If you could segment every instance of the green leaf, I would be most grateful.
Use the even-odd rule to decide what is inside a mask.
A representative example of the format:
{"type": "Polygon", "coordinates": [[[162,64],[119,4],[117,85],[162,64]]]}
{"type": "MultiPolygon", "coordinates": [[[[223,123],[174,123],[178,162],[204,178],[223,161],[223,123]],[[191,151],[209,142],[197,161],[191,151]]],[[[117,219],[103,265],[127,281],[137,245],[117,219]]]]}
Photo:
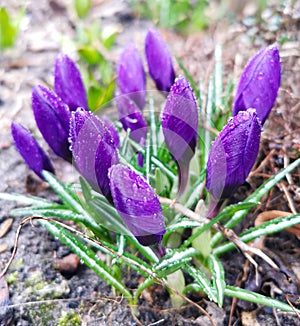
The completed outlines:
{"type": "Polygon", "coordinates": [[[14,216],[30,216],[30,215],[34,216],[51,217],[55,217],[60,218],[64,220],[72,220],[78,222],[83,222],[81,221],[85,219],[84,218],[81,214],[77,214],[70,210],[58,207],[43,207],[34,208],[28,207],[30,208],[20,208],[12,210],[11,213],[14,216]]]}
{"type": "MultiPolygon", "coordinates": [[[[162,172],[172,180],[176,179],[176,177],[174,173],[158,158],[154,156],[152,156],[151,159],[152,163],[156,166],[162,170],[162,172]]],[[[145,154],[145,151],[143,147],[135,142],[133,140],[129,139],[130,144],[134,147],[134,149],[142,153],[143,154],[145,154]]]]}
{"type": "Polygon", "coordinates": [[[102,55],[91,45],[83,45],[77,50],[79,55],[90,65],[92,65],[92,66],[100,63],[103,59],[102,55]]]}
{"type": "Polygon", "coordinates": [[[19,17],[17,19],[13,19],[9,14],[5,7],[0,7],[0,49],[2,49],[6,47],[10,47],[14,45],[18,33],[19,27],[19,25],[24,15],[25,11],[24,9],[21,9],[19,13],[19,17]]]}
{"type": "Polygon", "coordinates": [[[160,273],[160,275],[165,275],[161,277],[163,277],[167,275],[181,267],[182,267],[184,262],[188,262],[192,259],[191,258],[199,254],[198,251],[193,248],[190,248],[182,250],[180,249],[175,249],[168,253],[162,258],[160,260],[155,266],[154,264],[154,269],[155,273],[160,273]]]}
{"type": "Polygon", "coordinates": [[[123,252],[124,259],[120,258],[117,254],[118,248],[110,243],[101,240],[101,244],[103,244],[103,246],[99,245],[98,243],[87,240],[90,244],[92,246],[96,248],[103,253],[108,255],[113,258],[118,260],[121,265],[121,263],[136,271],[142,275],[146,276],[153,275],[152,269],[150,265],[144,261],[132,254],[127,252],[123,252]],[[108,247],[111,250],[107,250],[108,247]]]}
{"type": "Polygon", "coordinates": [[[191,75],[190,75],[188,71],[184,65],[181,59],[177,57],[176,59],[180,67],[183,71],[185,76],[189,82],[195,93],[196,98],[199,99],[200,97],[200,93],[199,89],[191,75]]]}
{"type": "Polygon", "coordinates": [[[221,221],[222,219],[227,218],[233,215],[237,212],[245,209],[249,209],[259,204],[256,202],[242,202],[240,203],[234,204],[226,207],[214,218],[213,218],[209,223],[205,224],[194,233],[183,243],[182,247],[188,247],[200,234],[209,229],[216,223],[221,221]]]}
{"type": "Polygon", "coordinates": [[[104,105],[112,100],[114,93],[115,85],[115,81],[113,78],[111,81],[104,85],[93,85],[89,87],[88,92],[88,105],[91,111],[96,111],[101,109],[104,105]]]}
{"type": "Polygon", "coordinates": [[[89,185],[85,179],[80,176],[79,178],[81,190],[83,195],[86,202],[90,202],[88,201],[92,200],[93,195],[92,194],[92,189],[90,185],[89,185]]]}
{"type": "Polygon", "coordinates": [[[47,171],[43,171],[42,173],[46,180],[49,184],[56,194],[58,194],[64,204],[70,209],[77,212],[82,214],[85,215],[86,213],[83,207],[82,206],[81,202],[77,195],[55,177],[54,175],[47,171]]]}
{"type": "Polygon", "coordinates": [[[219,258],[214,255],[211,254],[209,258],[209,262],[210,270],[212,273],[212,277],[213,285],[216,291],[218,305],[222,308],[223,303],[225,287],[226,287],[225,276],[224,268],[219,258]]]}
{"type": "Polygon", "coordinates": [[[147,278],[140,284],[139,285],[137,289],[135,290],[134,295],[133,304],[136,305],[137,305],[139,296],[140,296],[142,292],[150,286],[154,284],[156,282],[154,278],[150,277],[148,278],[147,278]]]}
{"type": "Polygon", "coordinates": [[[110,205],[105,198],[100,195],[85,203],[89,213],[97,223],[101,225],[107,229],[117,233],[126,235],[131,234],[127,227],[125,225],[117,212],[115,208],[110,205]]]}
{"type": "Polygon", "coordinates": [[[112,32],[108,35],[104,37],[102,33],[102,43],[105,48],[109,50],[110,49],[111,49],[115,42],[115,40],[119,33],[118,31],[114,31],[112,32]]]}
{"type": "Polygon", "coordinates": [[[99,276],[118,291],[123,294],[126,298],[130,299],[132,296],[128,289],[119,281],[113,277],[110,270],[99,258],[96,253],[92,250],[81,240],[76,236],[71,233],[71,232],[56,224],[48,221],[43,220],[39,220],[39,223],[50,233],[55,237],[56,237],[72,251],[91,269],[99,276]]]}
{"type": "Polygon", "coordinates": [[[178,293],[182,294],[185,288],[185,279],[182,270],[179,270],[179,269],[174,272],[167,275],[167,283],[170,288],[168,288],[168,289],[170,293],[170,297],[171,303],[173,308],[179,308],[183,305],[184,301],[185,301],[183,297],[179,295],[172,291],[172,289],[176,290],[178,293]]]}
{"type": "Polygon", "coordinates": [[[91,0],[74,0],[74,1],[76,12],[79,18],[82,18],[86,17],[89,12],[91,5],[91,0]]]}
{"type": "MultiPolygon", "coordinates": [[[[268,221],[260,225],[261,226],[254,227],[243,233],[238,237],[244,242],[249,242],[259,237],[279,232],[285,229],[300,223],[300,214],[295,214],[297,215],[293,215],[285,217],[280,217],[274,220],[268,221]]],[[[214,255],[219,255],[229,251],[235,249],[235,247],[232,242],[227,242],[219,246],[213,250],[214,255]]]]}
{"type": "Polygon", "coordinates": [[[39,207],[45,207],[52,206],[53,204],[53,202],[47,200],[42,198],[33,196],[29,196],[21,195],[16,193],[12,193],[8,194],[9,193],[0,193],[0,199],[10,201],[14,201],[24,205],[29,205],[39,207]]]}
{"type": "Polygon", "coordinates": [[[126,240],[134,246],[140,254],[141,254],[152,263],[157,263],[159,260],[157,256],[155,255],[153,251],[150,247],[142,246],[137,240],[134,236],[126,236],[126,240]]]}
{"type": "Polygon", "coordinates": [[[193,277],[196,283],[200,286],[202,290],[210,299],[211,300],[217,303],[218,301],[218,299],[216,295],[215,296],[214,288],[209,280],[204,273],[200,270],[195,268],[190,265],[186,265],[185,268],[188,273],[193,277]]]}
{"type": "MultiPolygon", "coordinates": [[[[293,171],[300,163],[300,157],[287,167],[283,169],[275,175],[262,184],[257,190],[244,200],[244,203],[257,202],[261,200],[263,196],[267,194],[273,187],[289,173],[293,171]]],[[[248,208],[241,211],[235,213],[232,217],[224,226],[227,228],[232,228],[236,226],[247,214],[251,208],[248,208]]],[[[212,239],[211,244],[213,248],[217,243],[221,240],[223,236],[221,233],[217,233],[212,239]]]]}
{"type": "Polygon", "coordinates": [[[190,218],[183,218],[177,222],[173,224],[168,225],[167,228],[167,232],[172,233],[177,230],[183,228],[195,228],[203,225],[203,224],[197,221],[189,219],[190,218]]]}
{"type": "MultiPolygon", "coordinates": [[[[238,287],[230,286],[227,285],[225,289],[225,295],[231,297],[232,297],[262,305],[267,306],[278,309],[282,311],[286,311],[288,312],[295,313],[294,309],[291,306],[278,300],[268,297],[264,296],[260,294],[243,289],[238,287]]],[[[300,309],[295,309],[298,313],[300,313],[300,309]]]]}

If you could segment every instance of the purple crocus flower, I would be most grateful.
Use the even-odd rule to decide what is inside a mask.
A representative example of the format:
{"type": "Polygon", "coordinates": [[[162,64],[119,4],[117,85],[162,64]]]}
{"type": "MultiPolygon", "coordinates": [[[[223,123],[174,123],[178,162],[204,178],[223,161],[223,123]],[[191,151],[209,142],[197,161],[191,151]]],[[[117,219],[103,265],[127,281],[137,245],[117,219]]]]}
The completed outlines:
{"type": "Polygon", "coordinates": [[[129,128],[131,130],[130,134],[130,138],[136,142],[144,146],[148,130],[148,126],[147,123],[143,117],[140,109],[129,97],[125,95],[116,97],[116,104],[120,121],[125,131],[129,128]]]}
{"type": "Polygon", "coordinates": [[[260,121],[255,110],[251,108],[246,111],[241,111],[234,117],[229,119],[228,123],[219,134],[215,140],[210,151],[208,159],[207,168],[206,187],[212,196],[210,206],[209,216],[213,218],[214,213],[212,212],[224,199],[229,198],[236,189],[244,183],[256,160],[259,151],[260,139],[262,128],[260,121]]]}
{"type": "Polygon", "coordinates": [[[146,181],[144,177],[137,174],[127,167],[118,164],[113,166],[110,170],[110,186],[114,204],[119,214],[128,228],[141,244],[146,246],[158,244],[161,242],[163,234],[165,233],[165,224],[159,199],[154,190],[146,181]]]}
{"type": "Polygon", "coordinates": [[[177,78],[171,89],[166,102],[162,117],[162,127],[166,145],[169,151],[176,163],[178,168],[179,184],[179,195],[183,193],[188,182],[189,163],[195,152],[195,148],[197,143],[198,117],[198,112],[196,100],[192,89],[189,83],[183,76],[177,78]]]}
{"type": "Polygon", "coordinates": [[[119,88],[121,95],[128,95],[136,104],[141,110],[144,107],[146,94],[145,90],[146,86],[146,77],[141,57],[137,49],[131,41],[125,48],[122,53],[119,59],[117,67],[117,84],[119,88]]]}
{"type": "Polygon", "coordinates": [[[87,97],[83,82],[79,71],[75,64],[67,55],[61,53],[57,55],[55,62],[54,75],[54,89],[56,94],[68,105],[70,110],[73,111],[80,107],[88,109],[87,97]]]}
{"type": "Polygon", "coordinates": [[[54,169],[50,160],[47,155],[37,142],[33,136],[30,131],[29,131],[24,127],[20,124],[16,122],[12,122],[11,129],[12,134],[15,144],[16,148],[30,169],[32,169],[41,179],[45,179],[44,178],[41,171],[46,170],[54,174],[54,169]]]}
{"type": "Polygon", "coordinates": [[[68,143],[70,120],[71,114],[67,106],[56,94],[42,86],[37,86],[33,88],[32,97],[32,108],[37,125],[44,138],[50,147],[57,155],[70,162],[72,161],[72,154],[69,148],[69,141],[68,143]]]}
{"type": "Polygon", "coordinates": [[[260,50],[248,63],[241,76],[234,101],[233,108],[233,116],[237,115],[239,111],[244,111],[250,108],[256,109],[258,117],[263,125],[275,102],[280,84],[281,74],[281,70],[279,52],[277,44],[273,44],[260,50]]]}
{"type": "Polygon", "coordinates": [[[70,137],[71,149],[73,154],[74,162],[78,170],[81,174],[89,183],[93,189],[102,193],[109,201],[111,198],[108,175],[108,171],[111,166],[118,163],[119,161],[117,149],[110,132],[106,127],[104,123],[89,111],[87,111],[79,107],[75,112],[72,112],[70,127],[70,137]]]}
{"type": "Polygon", "coordinates": [[[170,92],[169,91],[175,80],[175,74],[172,61],[171,55],[168,48],[166,44],[157,30],[153,28],[150,28],[146,36],[145,43],[145,51],[149,69],[149,73],[155,83],[158,90],[166,92],[170,92]]]}

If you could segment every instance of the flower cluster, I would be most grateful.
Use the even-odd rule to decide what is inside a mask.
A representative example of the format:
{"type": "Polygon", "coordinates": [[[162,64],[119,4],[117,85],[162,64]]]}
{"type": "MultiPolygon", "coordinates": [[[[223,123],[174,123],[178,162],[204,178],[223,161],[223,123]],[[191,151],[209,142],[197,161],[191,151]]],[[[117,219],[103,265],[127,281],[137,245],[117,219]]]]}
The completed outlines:
{"type": "MultiPolygon", "coordinates": [[[[87,97],[79,71],[73,61],[67,55],[59,54],[56,59],[54,73],[54,92],[41,85],[34,87],[32,94],[32,107],[36,123],[42,135],[54,153],[69,162],[73,162],[78,171],[96,192],[102,193],[115,208],[130,231],[142,245],[158,245],[161,241],[166,227],[159,199],[155,191],[143,176],[121,163],[119,152],[120,144],[119,136],[113,125],[106,117],[98,118],[88,108],[87,97]]],[[[208,217],[213,217],[223,200],[229,197],[246,179],[255,162],[258,152],[262,127],[274,103],[280,83],[280,64],[278,48],[275,44],[264,49],[251,59],[240,79],[233,107],[233,115],[215,140],[210,151],[207,164],[207,189],[210,194],[210,209],[208,217]]],[[[180,76],[176,79],[170,53],[160,34],[154,29],[149,29],[145,41],[145,52],[150,75],[159,91],[168,93],[161,117],[161,128],[166,146],[177,166],[178,176],[178,195],[183,195],[189,180],[189,164],[194,155],[198,140],[198,110],[197,103],[193,90],[185,77],[180,76]]],[[[125,131],[129,131],[130,138],[141,146],[145,146],[148,133],[148,124],[143,112],[146,102],[146,75],[141,57],[136,47],[130,42],[122,53],[117,65],[117,84],[116,105],[120,121],[125,131]]],[[[28,165],[42,179],[44,169],[54,174],[54,169],[48,157],[29,131],[15,121],[12,125],[12,134],[17,149],[28,165]]]]}

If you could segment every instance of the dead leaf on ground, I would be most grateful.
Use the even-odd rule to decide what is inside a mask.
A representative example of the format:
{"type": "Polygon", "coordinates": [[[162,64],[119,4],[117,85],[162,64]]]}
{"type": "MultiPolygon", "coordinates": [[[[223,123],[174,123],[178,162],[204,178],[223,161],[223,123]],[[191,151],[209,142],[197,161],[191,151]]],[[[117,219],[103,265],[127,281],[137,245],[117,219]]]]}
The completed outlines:
{"type": "Polygon", "coordinates": [[[245,326],[260,326],[259,322],[257,320],[256,314],[256,310],[250,312],[244,311],[242,312],[241,317],[242,325],[245,326]]]}
{"type": "Polygon", "coordinates": [[[6,219],[4,222],[1,223],[0,230],[0,238],[4,237],[10,229],[12,225],[13,221],[13,219],[11,218],[6,219]]]}

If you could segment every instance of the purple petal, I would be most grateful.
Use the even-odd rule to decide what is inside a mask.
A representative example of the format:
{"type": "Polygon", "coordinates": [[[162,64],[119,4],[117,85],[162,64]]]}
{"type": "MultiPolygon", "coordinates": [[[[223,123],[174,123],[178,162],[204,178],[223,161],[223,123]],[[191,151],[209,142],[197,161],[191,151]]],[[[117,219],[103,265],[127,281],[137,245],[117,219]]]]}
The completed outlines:
{"type": "Polygon", "coordinates": [[[239,111],[244,111],[250,108],[256,109],[258,117],[263,125],[275,102],[280,84],[281,74],[281,69],[279,52],[277,44],[273,44],[261,50],[249,61],[242,74],[239,82],[233,106],[233,116],[237,115],[239,111]]]}
{"type": "Polygon", "coordinates": [[[31,169],[42,179],[44,178],[41,171],[46,170],[54,174],[54,169],[50,160],[46,153],[43,150],[29,131],[20,124],[12,121],[11,129],[16,148],[26,163],[29,167],[31,169]]]}
{"type": "Polygon", "coordinates": [[[209,154],[207,166],[207,174],[206,187],[213,197],[217,200],[228,198],[238,187],[244,183],[256,160],[259,150],[261,130],[262,130],[261,124],[254,109],[249,109],[246,111],[241,111],[237,116],[230,118],[228,123],[218,135],[213,144],[209,154]]]}
{"type": "Polygon", "coordinates": [[[183,192],[188,180],[188,175],[189,163],[195,152],[195,148],[197,143],[198,119],[198,111],[196,102],[193,91],[188,82],[184,77],[178,77],[171,89],[166,102],[162,117],[162,124],[163,132],[167,148],[175,161],[177,162],[179,179],[179,193],[183,192]]]}
{"type": "Polygon", "coordinates": [[[146,94],[145,90],[146,86],[146,77],[141,57],[136,47],[130,42],[123,51],[119,59],[117,69],[117,83],[121,94],[130,96],[131,101],[132,99],[141,110],[144,107],[146,94]]]}
{"type": "Polygon", "coordinates": [[[80,108],[72,113],[70,128],[70,142],[75,164],[78,170],[85,179],[89,182],[93,189],[103,194],[107,199],[111,199],[108,175],[108,171],[111,166],[119,162],[117,149],[110,132],[105,126],[106,125],[89,111],[80,108]]]}
{"type": "Polygon", "coordinates": [[[71,115],[66,104],[54,93],[42,86],[37,86],[33,88],[32,97],[32,107],[36,122],[39,129],[44,138],[51,148],[57,155],[70,162],[72,161],[72,154],[69,148],[69,141],[68,143],[70,119],[71,115]]]}
{"type": "Polygon", "coordinates": [[[160,242],[165,231],[165,225],[161,206],[158,198],[154,190],[146,181],[143,177],[137,174],[126,167],[119,164],[113,166],[110,170],[110,185],[114,204],[117,210],[127,227],[142,245],[153,245],[160,242]]]}
{"type": "Polygon", "coordinates": [[[149,69],[149,73],[155,83],[158,90],[168,92],[173,84],[175,80],[175,74],[173,66],[172,61],[171,55],[166,44],[156,29],[150,28],[146,36],[145,43],[145,51],[149,69]]]}
{"type": "Polygon", "coordinates": [[[75,64],[68,56],[63,54],[59,54],[56,58],[55,64],[54,75],[54,89],[56,94],[68,105],[70,110],[73,111],[80,107],[81,107],[87,110],[88,109],[87,98],[86,92],[84,86],[80,73],[75,64]]]}
{"type": "Polygon", "coordinates": [[[116,129],[112,123],[106,116],[102,116],[102,119],[106,127],[110,132],[112,136],[113,140],[115,144],[118,149],[120,148],[120,141],[118,133],[116,129]]]}
{"type": "Polygon", "coordinates": [[[131,130],[130,134],[130,138],[134,140],[134,141],[143,145],[145,144],[145,142],[148,130],[148,126],[147,123],[143,117],[140,109],[129,97],[124,95],[116,96],[116,104],[118,111],[119,119],[125,131],[129,128],[131,130]]]}

